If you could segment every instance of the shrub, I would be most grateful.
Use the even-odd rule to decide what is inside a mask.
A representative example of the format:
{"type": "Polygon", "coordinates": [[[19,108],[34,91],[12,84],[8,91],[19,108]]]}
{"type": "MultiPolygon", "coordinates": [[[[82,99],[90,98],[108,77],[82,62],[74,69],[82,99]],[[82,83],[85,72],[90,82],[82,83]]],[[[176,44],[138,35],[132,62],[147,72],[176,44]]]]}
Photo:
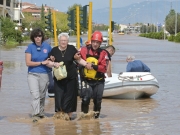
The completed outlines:
{"type": "Polygon", "coordinates": [[[175,36],[173,35],[171,35],[168,37],[168,41],[174,41],[175,36]]]}
{"type": "Polygon", "coordinates": [[[176,42],[180,42],[180,31],[174,38],[175,43],[176,42]]]}

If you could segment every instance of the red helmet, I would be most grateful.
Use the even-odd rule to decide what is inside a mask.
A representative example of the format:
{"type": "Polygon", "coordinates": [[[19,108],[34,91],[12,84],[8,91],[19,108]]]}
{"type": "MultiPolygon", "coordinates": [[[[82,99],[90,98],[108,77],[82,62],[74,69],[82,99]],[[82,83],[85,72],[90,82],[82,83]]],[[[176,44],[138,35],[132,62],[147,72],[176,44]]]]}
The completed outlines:
{"type": "Polygon", "coordinates": [[[100,31],[96,31],[92,34],[91,39],[91,40],[95,40],[101,42],[103,41],[103,37],[101,32],[100,31]]]}

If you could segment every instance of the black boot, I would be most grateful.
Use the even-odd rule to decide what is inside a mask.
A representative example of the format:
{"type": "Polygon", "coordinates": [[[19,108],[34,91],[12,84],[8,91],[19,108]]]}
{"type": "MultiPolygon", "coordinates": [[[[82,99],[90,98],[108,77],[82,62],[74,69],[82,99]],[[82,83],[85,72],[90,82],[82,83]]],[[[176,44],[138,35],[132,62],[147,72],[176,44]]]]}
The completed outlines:
{"type": "Polygon", "coordinates": [[[85,113],[88,113],[89,109],[89,105],[84,105],[82,102],[81,104],[81,111],[85,113]]]}
{"type": "Polygon", "coordinates": [[[93,110],[96,112],[99,112],[95,114],[95,119],[99,118],[101,107],[101,102],[97,103],[95,103],[94,106],[93,110]]]}
{"type": "Polygon", "coordinates": [[[81,107],[81,111],[85,113],[88,113],[89,109],[90,98],[88,97],[83,97],[82,100],[81,107]]]}
{"type": "Polygon", "coordinates": [[[100,108],[98,109],[95,110],[97,111],[93,110],[98,113],[95,114],[95,119],[99,118],[101,108],[100,110],[100,108]]]}

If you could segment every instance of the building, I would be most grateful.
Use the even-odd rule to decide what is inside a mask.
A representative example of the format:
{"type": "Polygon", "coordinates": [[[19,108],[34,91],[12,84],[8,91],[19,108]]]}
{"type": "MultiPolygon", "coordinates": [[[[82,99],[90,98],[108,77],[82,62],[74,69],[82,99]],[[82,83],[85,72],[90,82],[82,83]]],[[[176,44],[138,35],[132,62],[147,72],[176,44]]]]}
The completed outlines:
{"type": "MultiPolygon", "coordinates": [[[[42,6],[37,6],[34,4],[29,3],[25,2],[22,3],[22,0],[0,0],[0,16],[5,17],[10,17],[13,21],[17,23],[18,26],[21,26],[22,25],[21,21],[23,17],[24,18],[23,12],[27,12],[32,14],[32,16],[38,19],[39,17],[40,19],[41,9],[42,6]]],[[[44,5],[45,13],[47,13],[49,9],[53,9],[54,8],[44,5]]]]}
{"type": "MultiPolygon", "coordinates": [[[[22,12],[25,13],[31,13],[33,17],[38,18],[40,18],[41,12],[41,10],[42,6],[37,6],[34,4],[29,3],[25,2],[23,3],[22,4],[22,12]]],[[[53,10],[55,8],[51,7],[50,7],[45,4],[44,7],[44,12],[47,13],[48,13],[49,9],[53,10]]]]}
{"type": "Polygon", "coordinates": [[[14,13],[13,15],[14,8],[14,4],[16,0],[0,0],[0,16],[5,17],[11,17],[13,20],[14,13]]]}
{"type": "Polygon", "coordinates": [[[21,0],[0,0],[0,16],[5,17],[10,17],[15,23],[16,21],[18,26],[19,25],[20,27],[21,23],[21,19],[23,16],[22,12],[21,11],[21,0]]]}
{"type": "Polygon", "coordinates": [[[125,30],[126,28],[127,30],[127,25],[119,24],[120,29],[119,30],[120,32],[124,32],[125,30]]]}

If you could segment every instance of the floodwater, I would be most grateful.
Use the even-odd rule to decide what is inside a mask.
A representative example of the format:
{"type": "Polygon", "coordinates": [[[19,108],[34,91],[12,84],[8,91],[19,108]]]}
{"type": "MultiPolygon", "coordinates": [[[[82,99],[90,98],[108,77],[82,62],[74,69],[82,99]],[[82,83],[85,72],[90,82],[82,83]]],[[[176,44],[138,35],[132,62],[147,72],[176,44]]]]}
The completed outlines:
{"type": "MultiPolygon", "coordinates": [[[[55,120],[51,117],[54,115],[54,99],[47,96],[46,99],[45,110],[47,118],[36,123],[32,123],[31,116],[31,98],[27,82],[27,69],[24,58],[24,51],[26,47],[17,47],[16,49],[8,50],[0,50],[0,60],[3,60],[4,66],[2,81],[2,87],[0,93],[0,135],[58,135],[62,134],[69,135],[179,135],[180,131],[179,125],[180,121],[180,67],[179,69],[180,61],[180,44],[161,40],[150,39],[128,35],[114,35],[114,45],[117,49],[115,54],[112,59],[113,66],[112,68],[113,72],[118,73],[125,71],[126,65],[125,59],[127,55],[131,54],[135,55],[136,59],[140,59],[150,67],[152,73],[158,80],[160,87],[157,93],[150,98],[133,100],[111,99],[103,99],[102,108],[100,119],[96,120],[87,120],[71,121],[55,120]]],[[[77,112],[80,112],[80,100],[78,100],[78,105],[77,112]]],[[[75,118],[77,113],[73,113],[73,117],[75,118]]]]}

